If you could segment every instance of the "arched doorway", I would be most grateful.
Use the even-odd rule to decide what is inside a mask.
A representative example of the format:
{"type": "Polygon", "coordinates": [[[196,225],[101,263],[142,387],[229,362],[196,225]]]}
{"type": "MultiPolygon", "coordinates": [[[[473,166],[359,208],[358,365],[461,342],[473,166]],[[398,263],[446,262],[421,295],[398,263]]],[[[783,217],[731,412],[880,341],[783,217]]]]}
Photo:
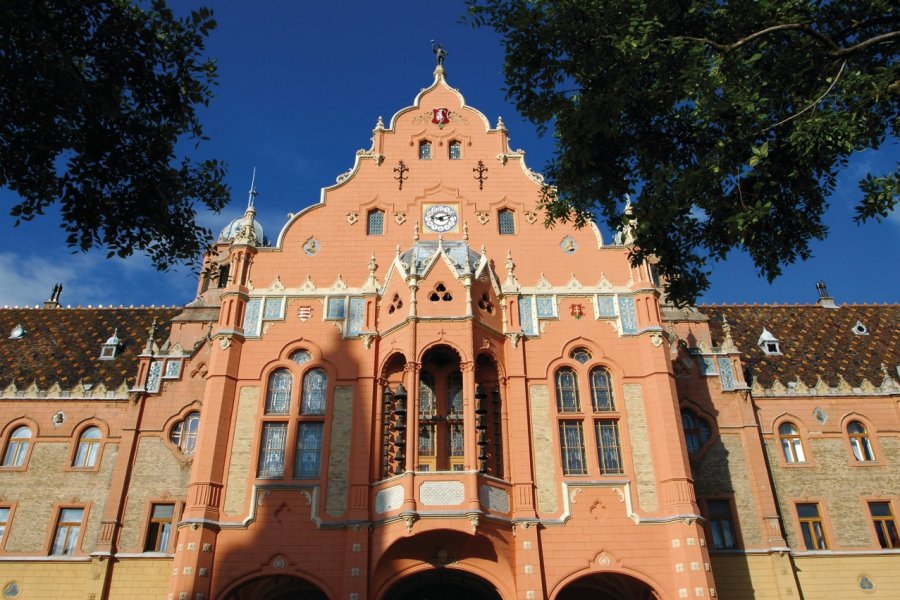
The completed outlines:
{"type": "Polygon", "coordinates": [[[328,600],[327,596],[316,586],[304,580],[289,576],[271,576],[258,578],[245,583],[225,596],[223,600],[328,600]]]}
{"type": "Polygon", "coordinates": [[[493,585],[477,576],[455,569],[438,568],[424,571],[403,579],[392,587],[384,597],[385,600],[502,600],[500,596],[493,585]]]}
{"type": "Polygon", "coordinates": [[[659,596],[645,583],[635,578],[626,575],[614,573],[594,573],[580,578],[567,584],[561,592],[556,596],[556,600],[658,600],[659,596]]]}

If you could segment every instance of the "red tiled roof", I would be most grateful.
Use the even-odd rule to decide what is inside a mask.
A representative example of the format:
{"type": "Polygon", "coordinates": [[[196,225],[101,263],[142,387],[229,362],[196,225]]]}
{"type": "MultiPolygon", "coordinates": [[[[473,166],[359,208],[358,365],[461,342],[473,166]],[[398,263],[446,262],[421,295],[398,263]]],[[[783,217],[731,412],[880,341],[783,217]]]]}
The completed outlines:
{"type": "Polygon", "coordinates": [[[171,319],[180,312],[180,308],[53,308],[49,309],[0,309],[0,390],[13,383],[21,390],[36,382],[39,389],[46,390],[57,381],[64,391],[73,388],[81,381],[98,385],[102,383],[109,389],[116,388],[126,381],[131,385],[136,374],[137,358],[146,344],[149,329],[154,319],[159,322],[155,340],[161,344],[168,338],[171,319]],[[120,343],[118,355],[112,360],[99,360],[102,344],[113,335],[117,327],[120,343]],[[9,339],[10,333],[16,325],[21,325],[27,333],[20,339],[9,339]]]}
{"type": "Polygon", "coordinates": [[[864,378],[878,387],[884,377],[882,365],[886,366],[892,378],[898,379],[897,368],[900,363],[900,305],[843,305],[836,308],[826,308],[815,305],[774,306],[766,305],[705,305],[697,308],[709,317],[714,344],[718,346],[723,341],[722,318],[727,318],[735,344],[742,353],[742,361],[752,372],[753,378],[767,388],[777,378],[784,384],[800,379],[808,386],[815,386],[819,376],[832,387],[837,386],[841,375],[851,386],[857,387],[864,378]],[[781,355],[765,355],[757,344],[764,327],[780,342],[781,355]],[[856,335],[852,330],[859,320],[868,330],[868,335],[856,335]]]}

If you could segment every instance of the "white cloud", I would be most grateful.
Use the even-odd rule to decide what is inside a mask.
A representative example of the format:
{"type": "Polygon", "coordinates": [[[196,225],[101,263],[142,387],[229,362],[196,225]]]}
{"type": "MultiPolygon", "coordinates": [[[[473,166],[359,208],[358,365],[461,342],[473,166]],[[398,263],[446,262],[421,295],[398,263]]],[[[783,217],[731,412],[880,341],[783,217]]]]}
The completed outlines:
{"type": "MultiPolygon", "coordinates": [[[[42,303],[50,297],[53,286],[57,283],[63,283],[65,295],[99,301],[103,296],[103,291],[100,287],[88,282],[82,275],[93,268],[94,259],[78,255],[72,256],[63,261],[46,259],[41,257],[22,257],[14,253],[0,253],[0,280],[4,284],[0,288],[0,306],[32,306],[42,303]]],[[[63,304],[65,299],[61,297],[63,304]]]]}

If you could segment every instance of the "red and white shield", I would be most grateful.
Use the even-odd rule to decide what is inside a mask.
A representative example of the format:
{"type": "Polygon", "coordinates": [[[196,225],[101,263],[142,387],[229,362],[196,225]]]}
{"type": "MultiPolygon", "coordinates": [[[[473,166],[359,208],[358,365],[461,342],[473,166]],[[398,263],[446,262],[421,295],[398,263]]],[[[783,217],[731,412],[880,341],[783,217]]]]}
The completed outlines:
{"type": "Polygon", "coordinates": [[[298,316],[300,320],[305,322],[307,320],[312,316],[312,307],[308,306],[303,306],[298,308],[298,316]]]}
{"type": "Polygon", "coordinates": [[[571,314],[574,318],[579,319],[584,316],[584,309],[582,304],[572,304],[571,307],[571,314]]]}
{"type": "Polygon", "coordinates": [[[433,111],[433,116],[432,123],[436,124],[441,128],[446,125],[450,123],[449,114],[449,110],[446,108],[434,108],[433,111]]]}

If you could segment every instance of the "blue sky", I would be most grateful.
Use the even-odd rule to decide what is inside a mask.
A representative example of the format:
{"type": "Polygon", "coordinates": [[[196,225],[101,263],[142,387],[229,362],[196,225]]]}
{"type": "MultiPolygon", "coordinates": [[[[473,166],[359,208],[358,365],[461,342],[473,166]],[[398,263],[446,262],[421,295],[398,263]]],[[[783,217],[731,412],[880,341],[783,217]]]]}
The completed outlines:
{"type": "MultiPolygon", "coordinates": [[[[521,119],[503,93],[503,54],[499,39],[491,30],[474,30],[458,21],[465,9],[462,1],[427,3],[419,1],[351,2],[318,2],[209,0],[219,25],[207,43],[208,54],[219,62],[219,83],[214,100],[201,114],[210,141],[201,146],[199,156],[225,160],[233,201],[220,215],[203,215],[202,223],[216,232],[245,209],[252,168],[257,167],[257,217],[273,240],[289,214],[319,200],[321,187],[334,183],[335,177],[352,166],[355,150],[370,146],[371,131],[379,115],[387,120],[433,81],[434,60],[429,40],[438,39],[450,53],[445,64],[448,81],[493,122],[501,115],[509,130],[512,147],[526,150],[528,166],[539,171],[552,153],[552,136],[538,137],[535,126],[521,119]]],[[[713,286],[701,301],[717,303],[810,303],[816,300],[815,282],[823,278],[838,303],[896,302],[900,296],[900,270],[897,266],[900,218],[897,212],[886,223],[858,226],[852,222],[853,206],[859,195],[855,181],[869,169],[887,173],[897,162],[900,151],[896,142],[876,154],[871,152],[855,157],[843,175],[826,218],[831,234],[826,241],[814,244],[814,259],[788,267],[773,285],[757,277],[748,258],[737,253],[714,266],[713,286]]],[[[106,260],[104,251],[71,254],[55,215],[13,228],[13,218],[0,218],[0,305],[34,305],[46,300],[55,282],[63,282],[63,305],[181,305],[193,299],[197,280],[186,268],[157,274],[144,257],[106,260]]],[[[197,1],[169,0],[176,11],[186,13],[197,1]]],[[[9,207],[16,199],[8,190],[0,190],[0,201],[9,207]]]]}

